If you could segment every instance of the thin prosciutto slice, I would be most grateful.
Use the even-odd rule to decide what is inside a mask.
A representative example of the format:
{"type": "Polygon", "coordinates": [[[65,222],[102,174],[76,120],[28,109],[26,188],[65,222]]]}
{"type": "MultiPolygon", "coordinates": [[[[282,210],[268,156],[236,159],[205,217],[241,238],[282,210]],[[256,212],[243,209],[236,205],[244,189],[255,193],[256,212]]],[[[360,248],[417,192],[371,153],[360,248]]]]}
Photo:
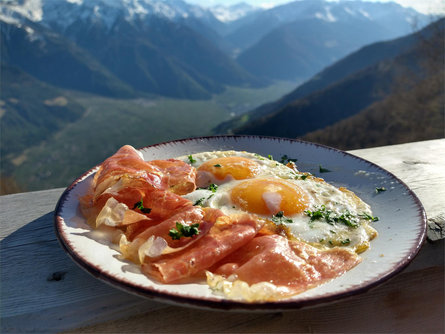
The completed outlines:
{"type": "Polygon", "coordinates": [[[126,186],[130,186],[137,187],[145,183],[157,189],[167,190],[180,195],[193,191],[195,188],[196,169],[182,161],[174,159],[145,161],[140,153],[130,145],[125,145],[118,150],[115,154],[105,160],[100,166],[94,177],[93,184],[95,198],[118,182],[124,175],[128,178],[126,186]]]}
{"type": "Polygon", "coordinates": [[[285,288],[280,290],[285,295],[291,295],[299,293],[341,275],[352,268],[360,262],[358,255],[353,252],[343,248],[334,248],[327,250],[320,250],[304,242],[293,240],[289,240],[285,237],[275,234],[256,237],[250,242],[218,263],[211,271],[216,274],[234,278],[250,285],[264,282],[285,288]]]}
{"type": "Polygon", "coordinates": [[[189,206],[176,214],[155,225],[148,227],[133,240],[129,243],[127,238],[121,240],[120,247],[121,252],[125,257],[135,262],[142,262],[141,258],[146,257],[140,252],[140,248],[147,242],[152,245],[154,240],[158,238],[162,238],[162,244],[158,242],[159,250],[150,250],[150,252],[155,254],[160,255],[167,251],[170,253],[178,252],[190,246],[206,235],[212,227],[218,218],[225,215],[219,209],[207,208],[202,208],[198,206],[189,206]],[[189,226],[194,224],[198,224],[198,233],[190,237],[182,237],[178,239],[173,239],[170,235],[170,231],[177,228],[176,225],[178,223],[185,226],[189,226]]]}
{"type": "Polygon", "coordinates": [[[199,274],[203,274],[205,270],[213,265],[252,240],[260,228],[262,224],[256,220],[253,216],[247,214],[238,216],[223,216],[218,218],[216,222],[207,234],[191,246],[181,252],[164,256],[157,260],[145,262],[142,266],[142,271],[148,276],[164,283],[169,283],[193,277],[199,274]]]}
{"type": "Polygon", "coordinates": [[[170,192],[161,190],[147,188],[142,197],[132,199],[136,202],[142,199],[143,207],[151,209],[150,213],[146,215],[147,219],[138,222],[127,227],[125,233],[128,239],[132,240],[146,229],[156,225],[171,217],[176,215],[193,206],[192,202],[180,196],[170,192]]]}
{"type": "MultiPolygon", "coordinates": [[[[183,207],[192,205],[191,202],[179,196],[195,189],[196,170],[185,162],[173,159],[163,160],[144,161],[141,154],[130,145],[125,145],[101,164],[93,179],[90,191],[79,199],[80,209],[90,225],[95,226],[95,220],[110,197],[134,210],[134,204],[142,200],[144,207],[152,210],[145,220],[143,214],[137,224],[129,226],[126,233],[128,238],[132,239],[139,233],[151,225],[156,224],[183,209],[183,207]]],[[[127,221],[121,224],[126,225],[127,221]]]]}
{"type": "Polygon", "coordinates": [[[94,193],[95,197],[99,196],[101,194],[107,189],[116,183],[123,176],[127,176],[132,180],[149,184],[156,188],[162,188],[163,186],[162,177],[163,175],[161,170],[157,167],[152,165],[144,160],[139,152],[130,145],[126,145],[122,147],[114,154],[105,160],[100,166],[94,177],[93,182],[94,193]]]}
{"type": "Polygon", "coordinates": [[[166,185],[168,190],[172,192],[177,194],[182,195],[186,194],[195,190],[196,186],[195,182],[196,176],[196,169],[192,167],[188,164],[182,161],[174,159],[168,159],[166,160],[154,160],[150,161],[150,164],[158,168],[162,171],[164,179],[163,181],[166,185]]]}

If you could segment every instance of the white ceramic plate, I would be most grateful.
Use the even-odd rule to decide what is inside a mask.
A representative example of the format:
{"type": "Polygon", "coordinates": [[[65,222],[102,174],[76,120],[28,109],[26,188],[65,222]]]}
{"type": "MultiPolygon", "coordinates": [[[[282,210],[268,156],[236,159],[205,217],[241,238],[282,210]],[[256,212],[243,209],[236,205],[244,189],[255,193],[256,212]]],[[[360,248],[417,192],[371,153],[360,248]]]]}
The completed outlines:
{"type": "Polygon", "coordinates": [[[217,136],[174,141],[141,148],[145,160],[164,159],[206,151],[221,150],[244,150],[266,156],[270,154],[278,160],[285,154],[289,157],[298,159],[297,166],[300,171],[309,172],[337,186],[344,186],[351,190],[371,206],[374,215],[381,219],[372,225],[378,230],[379,236],[371,242],[371,248],[362,254],[362,262],[344,275],[320,286],[288,299],[276,302],[258,303],[246,303],[227,300],[212,293],[206,284],[162,284],[152,281],[141,273],[138,266],[119,258],[119,252],[88,227],[78,210],[78,197],[84,194],[97,168],[88,171],[71,184],[62,195],[56,207],[55,216],[56,233],[62,245],[67,252],[78,264],[96,277],[126,291],[157,300],[185,305],[217,309],[244,310],[275,310],[297,308],[335,300],[363,292],[393,276],[404,268],[418,252],[425,238],[426,218],[422,205],[412,191],[402,182],[389,172],[372,163],[339,150],[302,141],[278,138],[251,136],[217,136]],[[319,165],[332,171],[320,174],[319,165]],[[387,191],[376,193],[376,187],[385,187],[387,191]]]}

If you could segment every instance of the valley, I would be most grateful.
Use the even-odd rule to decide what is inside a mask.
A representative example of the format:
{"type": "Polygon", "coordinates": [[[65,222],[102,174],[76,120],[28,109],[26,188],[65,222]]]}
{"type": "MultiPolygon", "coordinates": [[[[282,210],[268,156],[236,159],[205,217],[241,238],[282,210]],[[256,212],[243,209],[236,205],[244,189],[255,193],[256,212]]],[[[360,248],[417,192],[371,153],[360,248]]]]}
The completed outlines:
{"type": "Polygon", "coordinates": [[[255,89],[228,87],[224,93],[215,95],[210,100],[190,100],[156,97],[152,98],[122,99],[111,98],[73,91],[65,91],[66,96],[84,108],[85,112],[81,118],[67,125],[39,144],[15,153],[9,158],[9,181],[14,180],[21,192],[67,186],[78,176],[102,161],[121,146],[127,144],[139,147],[172,140],[192,137],[212,135],[211,129],[220,123],[228,120],[233,116],[255,107],[270,100],[274,100],[294,88],[296,83],[281,81],[265,88],[255,89]]]}
{"type": "MultiPolygon", "coordinates": [[[[203,7],[180,0],[128,0],[50,1],[24,0],[0,2],[0,21],[1,79],[0,114],[1,194],[66,186],[76,177],[96,165],[124,144],[139,147],[181,138],[225,134],[255,134],[297,138],[309,133],[314,141],[326,141],[322,135],[346,129],[353,135],[353,124],[377,115],[384,121],[390,113],[384,112],[393,101],[392,90],[400,73],[414,73],[420,77],[409,88],[434,107],[432,113],[424,113],[439,129],[443,118],[437,106],[443,92],[439,88],[429,95],[416,85],[427,76],[419,67],[424,59],[414,52],[414,33],[432,22],[431,18],[412,9],[388,2],[306,0],[292,1],[268,9],[242,4],[230,6],[203,7]],[[342,122],[356,115],[364,115],[346,125],[342,122]]],[[[387,130],[385,140],[390,143],[393,131],[387,130]]],[[[344,145],[340,140],[327,145],[344,145]]],[[[362,139],[361,148],[370,144],[362,139]]]]}

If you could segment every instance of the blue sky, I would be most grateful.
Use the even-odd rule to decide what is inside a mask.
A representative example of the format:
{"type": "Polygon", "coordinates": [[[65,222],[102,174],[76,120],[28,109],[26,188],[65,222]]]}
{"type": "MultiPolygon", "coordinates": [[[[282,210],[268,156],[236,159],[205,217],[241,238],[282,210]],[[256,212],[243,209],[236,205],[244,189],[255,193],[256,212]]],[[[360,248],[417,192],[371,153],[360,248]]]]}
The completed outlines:
{"type": "MultiPolygon", "coordinates": [[[[427,14],[445,14],[445,0],[365,0],[370,1],[388,2],[392,1],[400,4],[405,7],[411,7],[422,13],[427,14]]],[[[272,7],[275,5],[286,3],[291,1],[289,0],[186,0],[187,2],[199,4],[203,6],[210,6],[218,4],[222,4],[226,5],[235,4],[241,2],[245,2],[256,6],[267,7],[272,7]]]]}

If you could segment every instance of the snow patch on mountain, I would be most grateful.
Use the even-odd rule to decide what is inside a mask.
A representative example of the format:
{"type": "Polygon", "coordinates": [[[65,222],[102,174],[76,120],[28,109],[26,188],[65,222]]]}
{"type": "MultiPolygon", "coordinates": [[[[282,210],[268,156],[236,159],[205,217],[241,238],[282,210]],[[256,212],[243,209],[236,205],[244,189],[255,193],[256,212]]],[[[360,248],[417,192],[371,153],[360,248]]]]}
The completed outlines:
{"type": "Polygon", "coordinates": [[[10,21],[14,19],[14,13],[33,22],[39,22],[47,26],[56,27],[62,31],[77,21],[82,21],[99,22],[109,29],[113,26],[117,19],[121,17],[130,22],[137,20],[145,20],[151,15],[162,17],[171,20],[177,20],[191,17],[201,19],[205,19],[207,15],[213,17],[211,11],[196,5],[191,5],[181,0],[87,0],[24,0],[19,2],[18,0],[12,0],[5,4],[1,4],[0,16],[1,15],[10,21]],[[7,7],[8,11],[3,10],[7,7]]]}
{"type": "Polygon", "coordinates": [[[245,16],[254,12],[262,10],[264,8],[255,7],[245,3],[241,3],[230,6],[218,5],[208,8],[213,14],[216,18],[222,22],[229,22],[237,20],[245,16]]]}
{"type": "Polygon", "coordinates": [[[32,21],[40,21],[43,15],[42,4],[42,0],[24,0],[21,4],[17,1],[6,1],[0,5],[0,12],[4,15],[11,16],[15,13],[19,14],[19,15],[32,21]]]}
{"type": "Polygon", "coordinates": [[[332,14],[331,9],[330,7],[324,7],[324,13],[322,12],[316,12],[315,15],[316,18],[329,22],[336,22],[337,20],[337,18],[332,14]]]}

